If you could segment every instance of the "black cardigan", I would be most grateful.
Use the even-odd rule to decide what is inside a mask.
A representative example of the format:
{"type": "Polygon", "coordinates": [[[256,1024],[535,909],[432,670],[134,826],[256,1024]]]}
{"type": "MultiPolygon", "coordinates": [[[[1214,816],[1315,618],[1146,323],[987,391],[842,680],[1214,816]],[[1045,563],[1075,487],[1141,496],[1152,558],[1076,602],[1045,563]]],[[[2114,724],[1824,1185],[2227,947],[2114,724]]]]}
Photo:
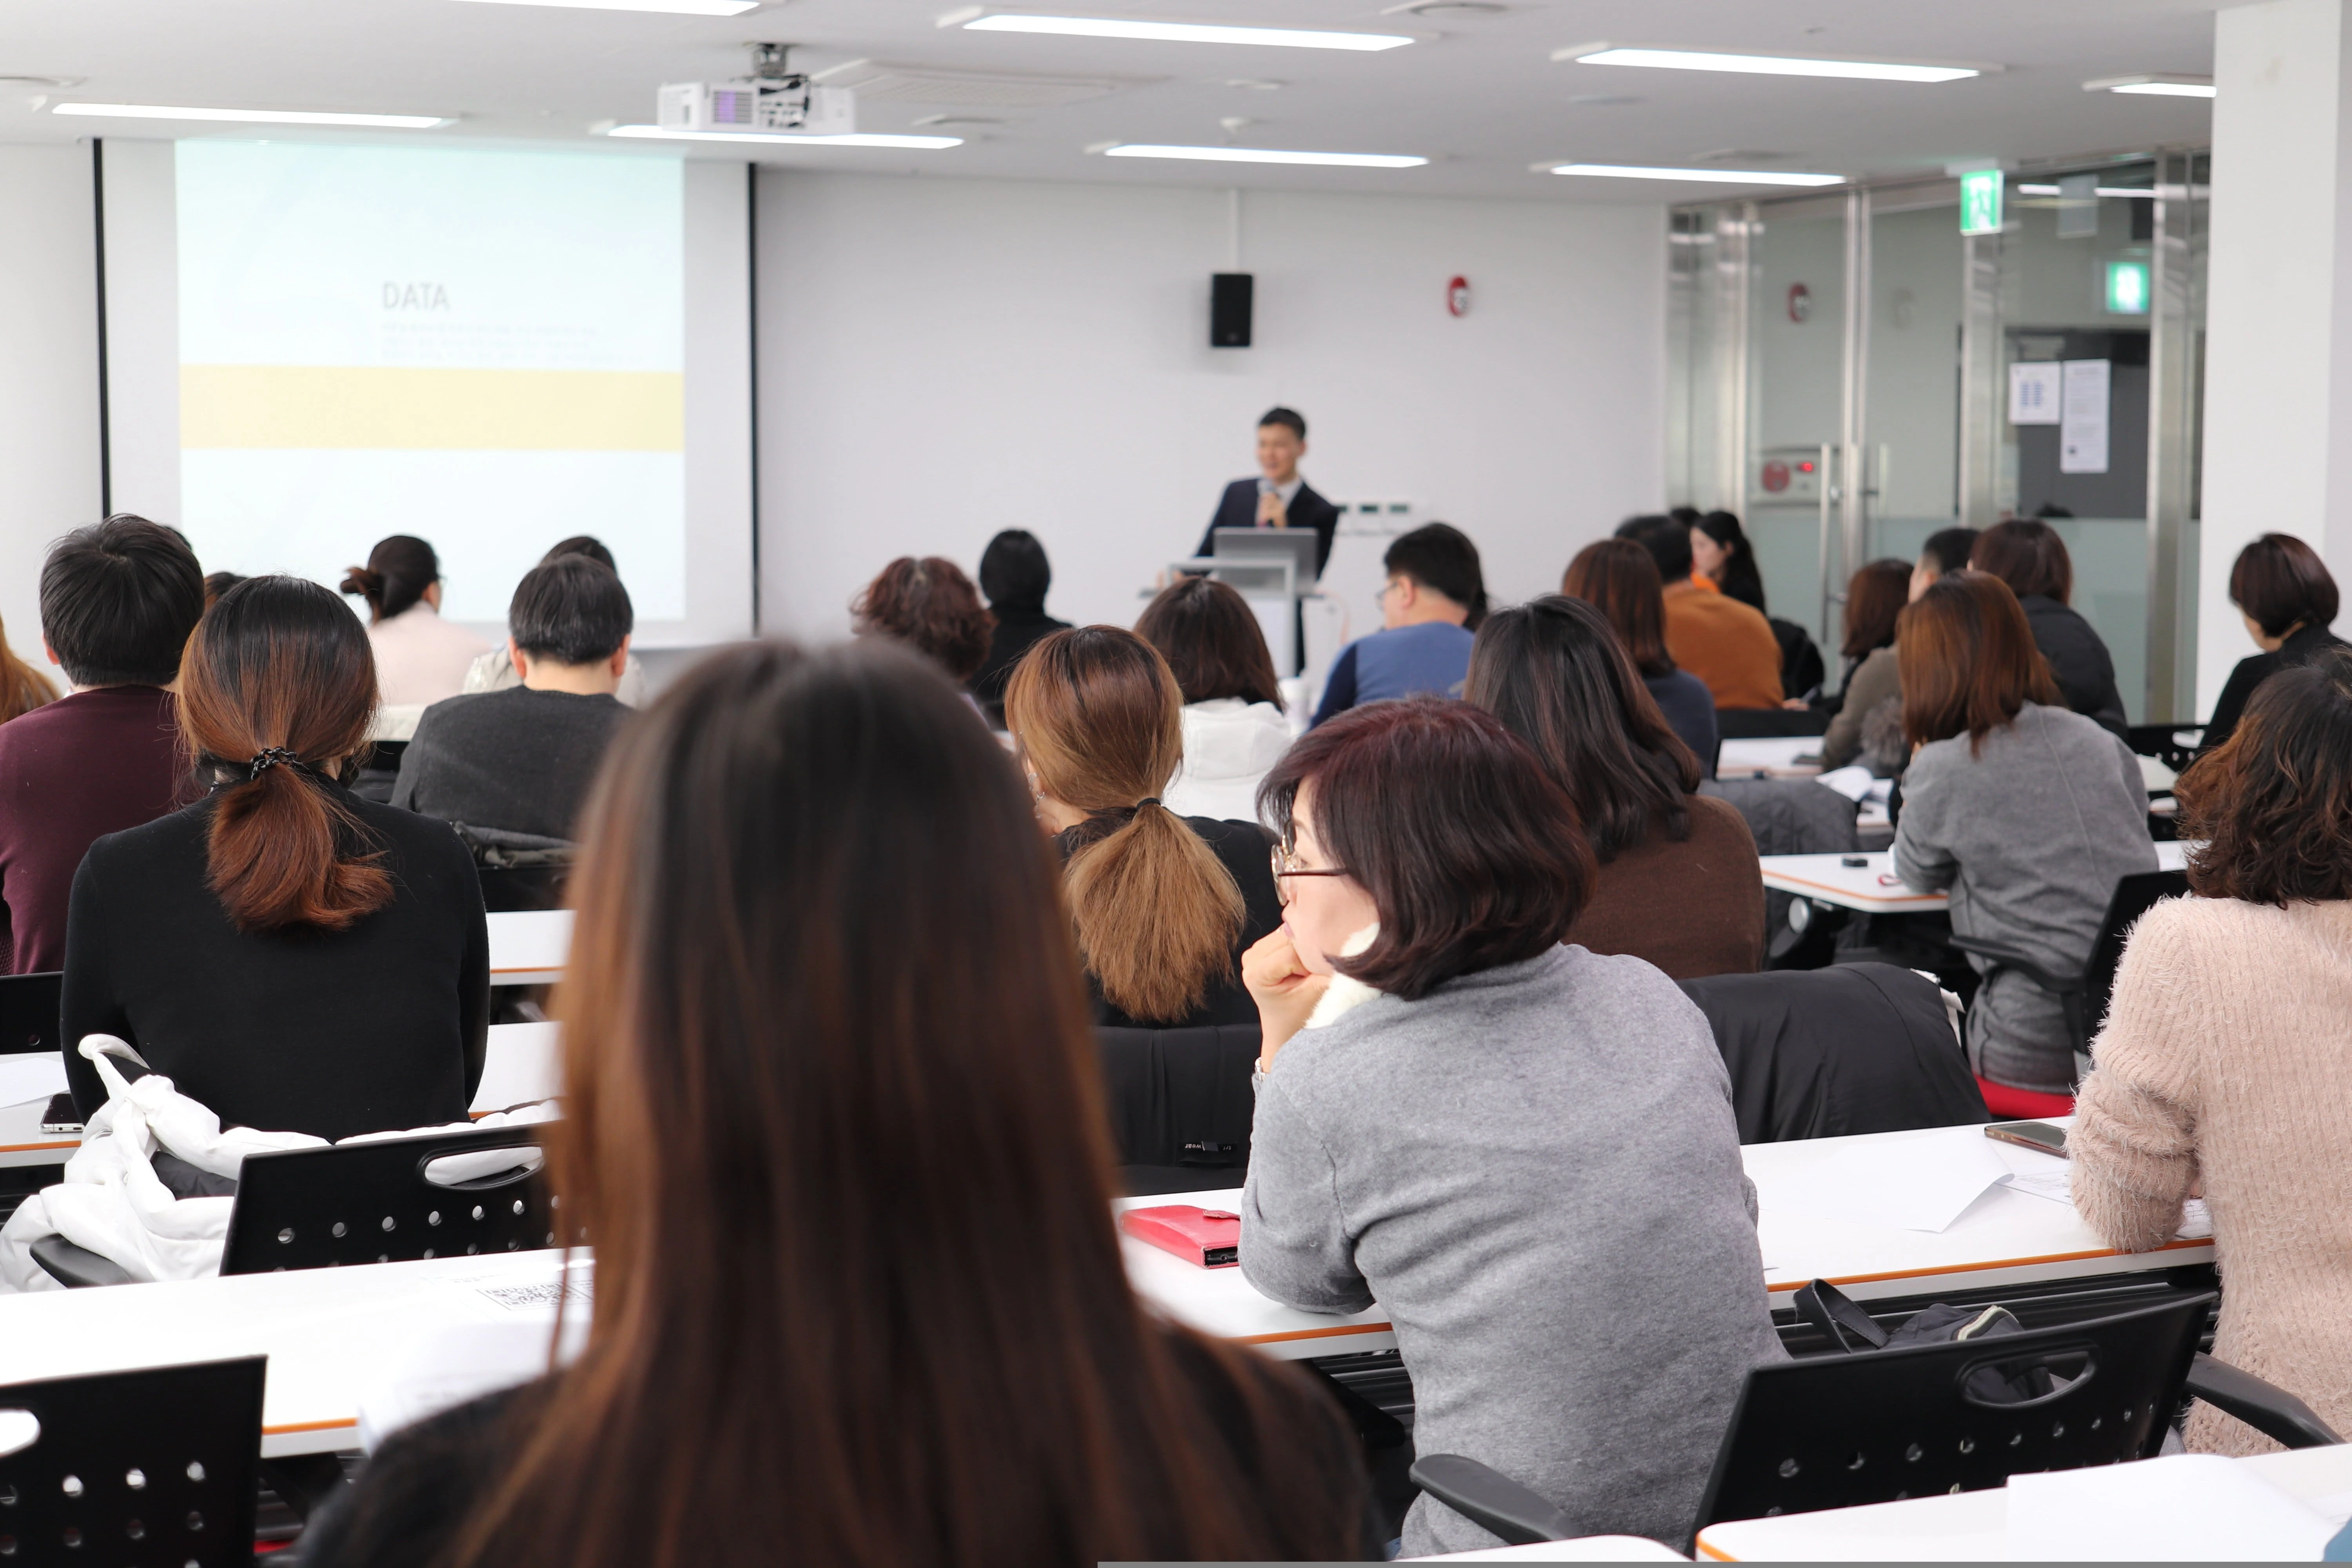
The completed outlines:
{"type": "Polygon", "coordinates": [[[445,823],[337,792],[378,847],[395,887],[394,900],[341,932],[307,927],[248,934],[236,931],[206,880],[206,845],[215,802],[209,799],[147,824],[96,840],[73,880],[68,921],[62,1007],[65,1064],[76,1100],[86,1118],[107,1099],[98,1073],[73,1047],[89,1032],[121,1036],[177,1089],[218,1113],[223,1125],[303,1132],[328,1139],[465,1120],[482,1071],[488,1012],[488,950],[482,897],[471,857],[445,823]]]}
{"type": "MultiPolygon", "coordinates": [[[[1180,819],[1209,846],[1236,882],[1245,906],[1243,928],[1234,952],[1233,965],[1223,978],[1213,982],[1200,1007],[1180,1019],[1148,1022],[1132,1018],[1103,998],[1097,979],[1090,970],[1087,976],[1096,1025],[1125,1027],[1187,1027],[1217,1025],[1255,1025],[1259,1021],[1255,1004],[1239,980],[1240,952],[1282,924],[1282,910],[1271,874],[1271,837],[1255,823],[1185,816],[1180,819]]],[[[1082,826],[1056,836],[1056,846],[1065,860],[1076,850],[1086,829],[1082,826]]]]}
{"type": "Polygon", "coordinates": [[[2254,690],[2273,675],[2284,668],[2309,663],[2326,650],[2348,646],[2326,626],[2306,626],[2293,632],[2275,651],[2262,652],[2241,660],[2233,668],[2217,700],[2211,718],[2205,726],[2199,748],[2200,754],[2211,751],[2228,740],[2236,728],[2254,690]]]}
{"type": "Polygon", "coordinates": [[[2116,685],[2111,654],[2095,630],[2074,610],[2053,598],[2037,595],[2021,598],[2037,647],[2050,666],[2060,691],[2071,710],[2093,720],[2120,738],[2126,738],[2127,721],[2124,702],[2116,685]]]}

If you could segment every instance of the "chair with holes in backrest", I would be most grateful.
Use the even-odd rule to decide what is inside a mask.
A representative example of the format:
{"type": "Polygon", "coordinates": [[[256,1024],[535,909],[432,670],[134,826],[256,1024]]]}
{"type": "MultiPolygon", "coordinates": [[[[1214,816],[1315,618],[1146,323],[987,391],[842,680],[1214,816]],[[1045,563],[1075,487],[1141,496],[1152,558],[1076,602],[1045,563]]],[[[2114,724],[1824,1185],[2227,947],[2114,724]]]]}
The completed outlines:
{"type": "Polygon", "coordinates": [[[2159,869],[2127,874],[2118,879],[2084,971],[2078,974],[2056,974],[2014,947],[1978,938],[1952,935],[1950,943],[1963,952],[1990,959],[1995,969],[2011,969],[2059,1002],[2074,1052],[2084,1055],[2104,1023],[2117,968],[2132,926],[2157,902],[2189,892],[2186,871],[2159,869]]]}
{"type": "MultiPolygon", "coordinates": [[[[541,1122],[252,1155],[244,1160],[220,1270],[225,1275],[523,1250],[557,1245],[556,1205],[540,1170],[539,1146],[551,1124],[541,1122]],[[509,1149],[529,1150],[517,1165],[478,1176],[440,1162],[509,1149]]],[[[475,1168],[498,1161],[467,1161],[475,1168]]]]}
{"type": "Polygon", "coordinates": [[[267,1357],[258,1357],[73,1377],[0,1386],[0,1557],[38,1563],[89,1562],[147,1568],[247,1568],[253,1561],[257,1483],[267,1357]]]}
{"type": "Polygon", "coordinates": [[[0,1056],[56,1052],[60,1046],[61,973],[54,972],[0,976],[0,1056]]]}

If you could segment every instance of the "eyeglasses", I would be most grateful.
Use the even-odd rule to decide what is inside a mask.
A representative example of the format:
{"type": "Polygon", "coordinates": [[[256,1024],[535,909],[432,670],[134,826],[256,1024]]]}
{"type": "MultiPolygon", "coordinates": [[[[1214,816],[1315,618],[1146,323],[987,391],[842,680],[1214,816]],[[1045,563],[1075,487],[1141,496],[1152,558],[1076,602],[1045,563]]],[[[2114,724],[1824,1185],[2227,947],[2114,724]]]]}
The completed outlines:
{"type": "Polygon", "coordinates": [[[1271,851],[1272,872],[1278,899],[1285,906],[1292,900],[1292,894],[1285,879],[1296,877],[1344,877],[1350,874],[1346,868],[1310,868],[1300,866],[1294,847],[1277,843],[1271,851]]]}

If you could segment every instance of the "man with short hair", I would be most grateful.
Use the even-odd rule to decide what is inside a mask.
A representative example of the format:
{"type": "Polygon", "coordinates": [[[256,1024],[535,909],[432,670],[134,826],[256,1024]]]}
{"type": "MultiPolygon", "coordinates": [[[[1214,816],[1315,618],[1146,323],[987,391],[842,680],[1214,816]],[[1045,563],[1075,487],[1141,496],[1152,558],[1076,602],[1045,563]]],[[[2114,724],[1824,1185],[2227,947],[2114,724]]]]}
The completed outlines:
{"type": "Polygon", "coordinates": [[[1651,553],[1664,583],[1664,639],[1674,662],[1706,685],[1718,709],[1764,710],[1782,707],[1781,651],[1769,622],[1762,613],[1726,594],[1701,589],[1692,582],[1693,557],[1689,526],[1666,516],[1641,516],[1628,520],[1616,530],[1616,537],[1633,539],[1651,553]]]}
{"type": "Polygon", "coordinates": [[[426,708],[403,756],[390,804],[473,829],[551,842],[572,839],[579,809],[608,743],[629,711],[614,696],[627,666],[634,608],[614,572],[588,555],[570,554],[545,561],[524,576],[510,602],[509,653],[522,684],[507,689],[450,698],[426,708]]]}
{"type": "Polygon", "coordinates": [[[64,536],[53,545],[40,576],[39,601],[44,650],[71,685],[70,694],[0,726],[0,943],[10,973],[61,970],[71,880],[93,841],[164,816],[195,797],[172,695],[184,647],[206,606],[204,574],[187,542],[176,531],[132,515],[118,514],[64,536]]]}
{"type": "Polygon", "coordinates": [[[1276,406],[1263,415],[1257,427],[1256,455],[1261,472],[1257,477],[1234,480],[1227,486],[1195,554],[1212,556],[1218,528],[1310,528],[1317,535],[1316,570],[1318,575],[1328,562],[1339,516],[1336,506],[1307,486],[1298,471],[1298,462],[1307,451],[1305,417],[1288,407],[1276,406]]]}
{"type": "Polygon", "coordinates": [[[1358,704],[1423,694],[1462,696],[1476,626],[1487,611],[1481,561],[1475,544],[1462,531],[1444,522],[1433,522],[1398,537],[1383,555],[1387,582],[1380,595],[1383,629],[1348,644],[1333,662],[1313,721],[1318,725],[1358,704]]]}

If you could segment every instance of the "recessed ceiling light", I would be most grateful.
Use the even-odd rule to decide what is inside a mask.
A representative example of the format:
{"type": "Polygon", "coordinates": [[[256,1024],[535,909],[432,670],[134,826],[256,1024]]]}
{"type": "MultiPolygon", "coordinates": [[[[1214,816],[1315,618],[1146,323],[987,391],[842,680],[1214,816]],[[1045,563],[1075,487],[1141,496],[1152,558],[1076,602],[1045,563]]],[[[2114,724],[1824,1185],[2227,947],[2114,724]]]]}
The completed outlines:
{"type": "Polygon", "coordinates": [[[263,124],[298,124],[377,128],[427,129],[447,123],[447,117],[268,110],[238,110],[196,107],[70,102],[55,105],[50,112],[64,115],[120,118],[195,121],[263,124]]]}
{"type": "Polygon", "coordinates": [[[956,127],[994,127],[1008,124],[1007,121],[996,117],[941,112],[918,118],[914,122],[917,126],[942,128],[956,127]]]}
{"type": "Polygon", "coordinates": [[[1230,89],[1262,91],[1280,90],[1288,85],[1286,81],[1270,79],[1238,78],[1226,79],[1223,84],[1230,89]]]}
{"type": "Polygon", "coordinates": [[[961,145],[963,139],[952,136],[869,133],[811,135],[774,132],[682,131],[641,124],[613,125],[603,133],[616,138],[807,146],[835,146],[913,150],[939,150],[961,145]]]}
{"type": "Polygon", "coordinates": [[[1990,68],[1935,63],[1872,61],[1845,58],[1786,57],[1730,51],[1705,51],[1593,43],[1556,50],[1550,58],[1556,62],[1808,77],[1836,78],[1933,83],[1979,76],[1990,68]]]}
{"type": "MultiPolygon", "coordinates": [[[[2094,187],[2092,194],[2099,197],[2128,199],[2154,199],[2157,194],[2152,187],[2094,187]]],[[[2021,184],[2015,187],[2020,195],[2037,196],[2061,196],[2064,195],[2063,187],[2055,184],[2021,184]]]]}
{"type": "Polygon", "coordinates": [[[1337,49],[1357,51],[1380,51],[1415,43],[1412,36],[1150,20],[987,12],[970,8],[941,17],[939,26],[982,31],[1057,35],[1139,40],[1337,49]]]}
{"type": "Polygon", "coordinates": [[[1564,175],[1682,181],[1705,184],[1736,184],[1795,186],[1822,186],[1844,183],[1846,176],[1832,174],[1636,166],[1568,163],[1556,164],[1544,162],[1531,166],[1535,171],[1564,175]]]}
{"type": "Polygon", "coordinates": [[[757,8],[761,0],[479,0],[479,2],[604,10],[728,16],[739,15],[757,8]]]}
{"type": "Polygon", "coordinates": [[[1113,157],[1189,160],[1248,163],[1289,164],[1369,168],[1403,168],[1425,165],[1429,159],[1417,155],[1337,153],[1224,147],[1113,143],[1088,149],[1113,157]]]}
{"type": "Polygon", "coordinates": [[[1412,15],[1432,18],[1483,18],[1507,14],[1513,6],[1493,0],[1408,0],[1403,4],[1389,5],[1382,10],[1381,15],[1412,15]]]}
{"type": "Polygon", "coordinates": [[[2129,76],[2093,79],[2083,83],[2084,90],[2141,95],[2170,96],[2211,99],[2216,96],[2216,89],[2211,78],[2164,73],[2144,73],[2129,76]]]}

